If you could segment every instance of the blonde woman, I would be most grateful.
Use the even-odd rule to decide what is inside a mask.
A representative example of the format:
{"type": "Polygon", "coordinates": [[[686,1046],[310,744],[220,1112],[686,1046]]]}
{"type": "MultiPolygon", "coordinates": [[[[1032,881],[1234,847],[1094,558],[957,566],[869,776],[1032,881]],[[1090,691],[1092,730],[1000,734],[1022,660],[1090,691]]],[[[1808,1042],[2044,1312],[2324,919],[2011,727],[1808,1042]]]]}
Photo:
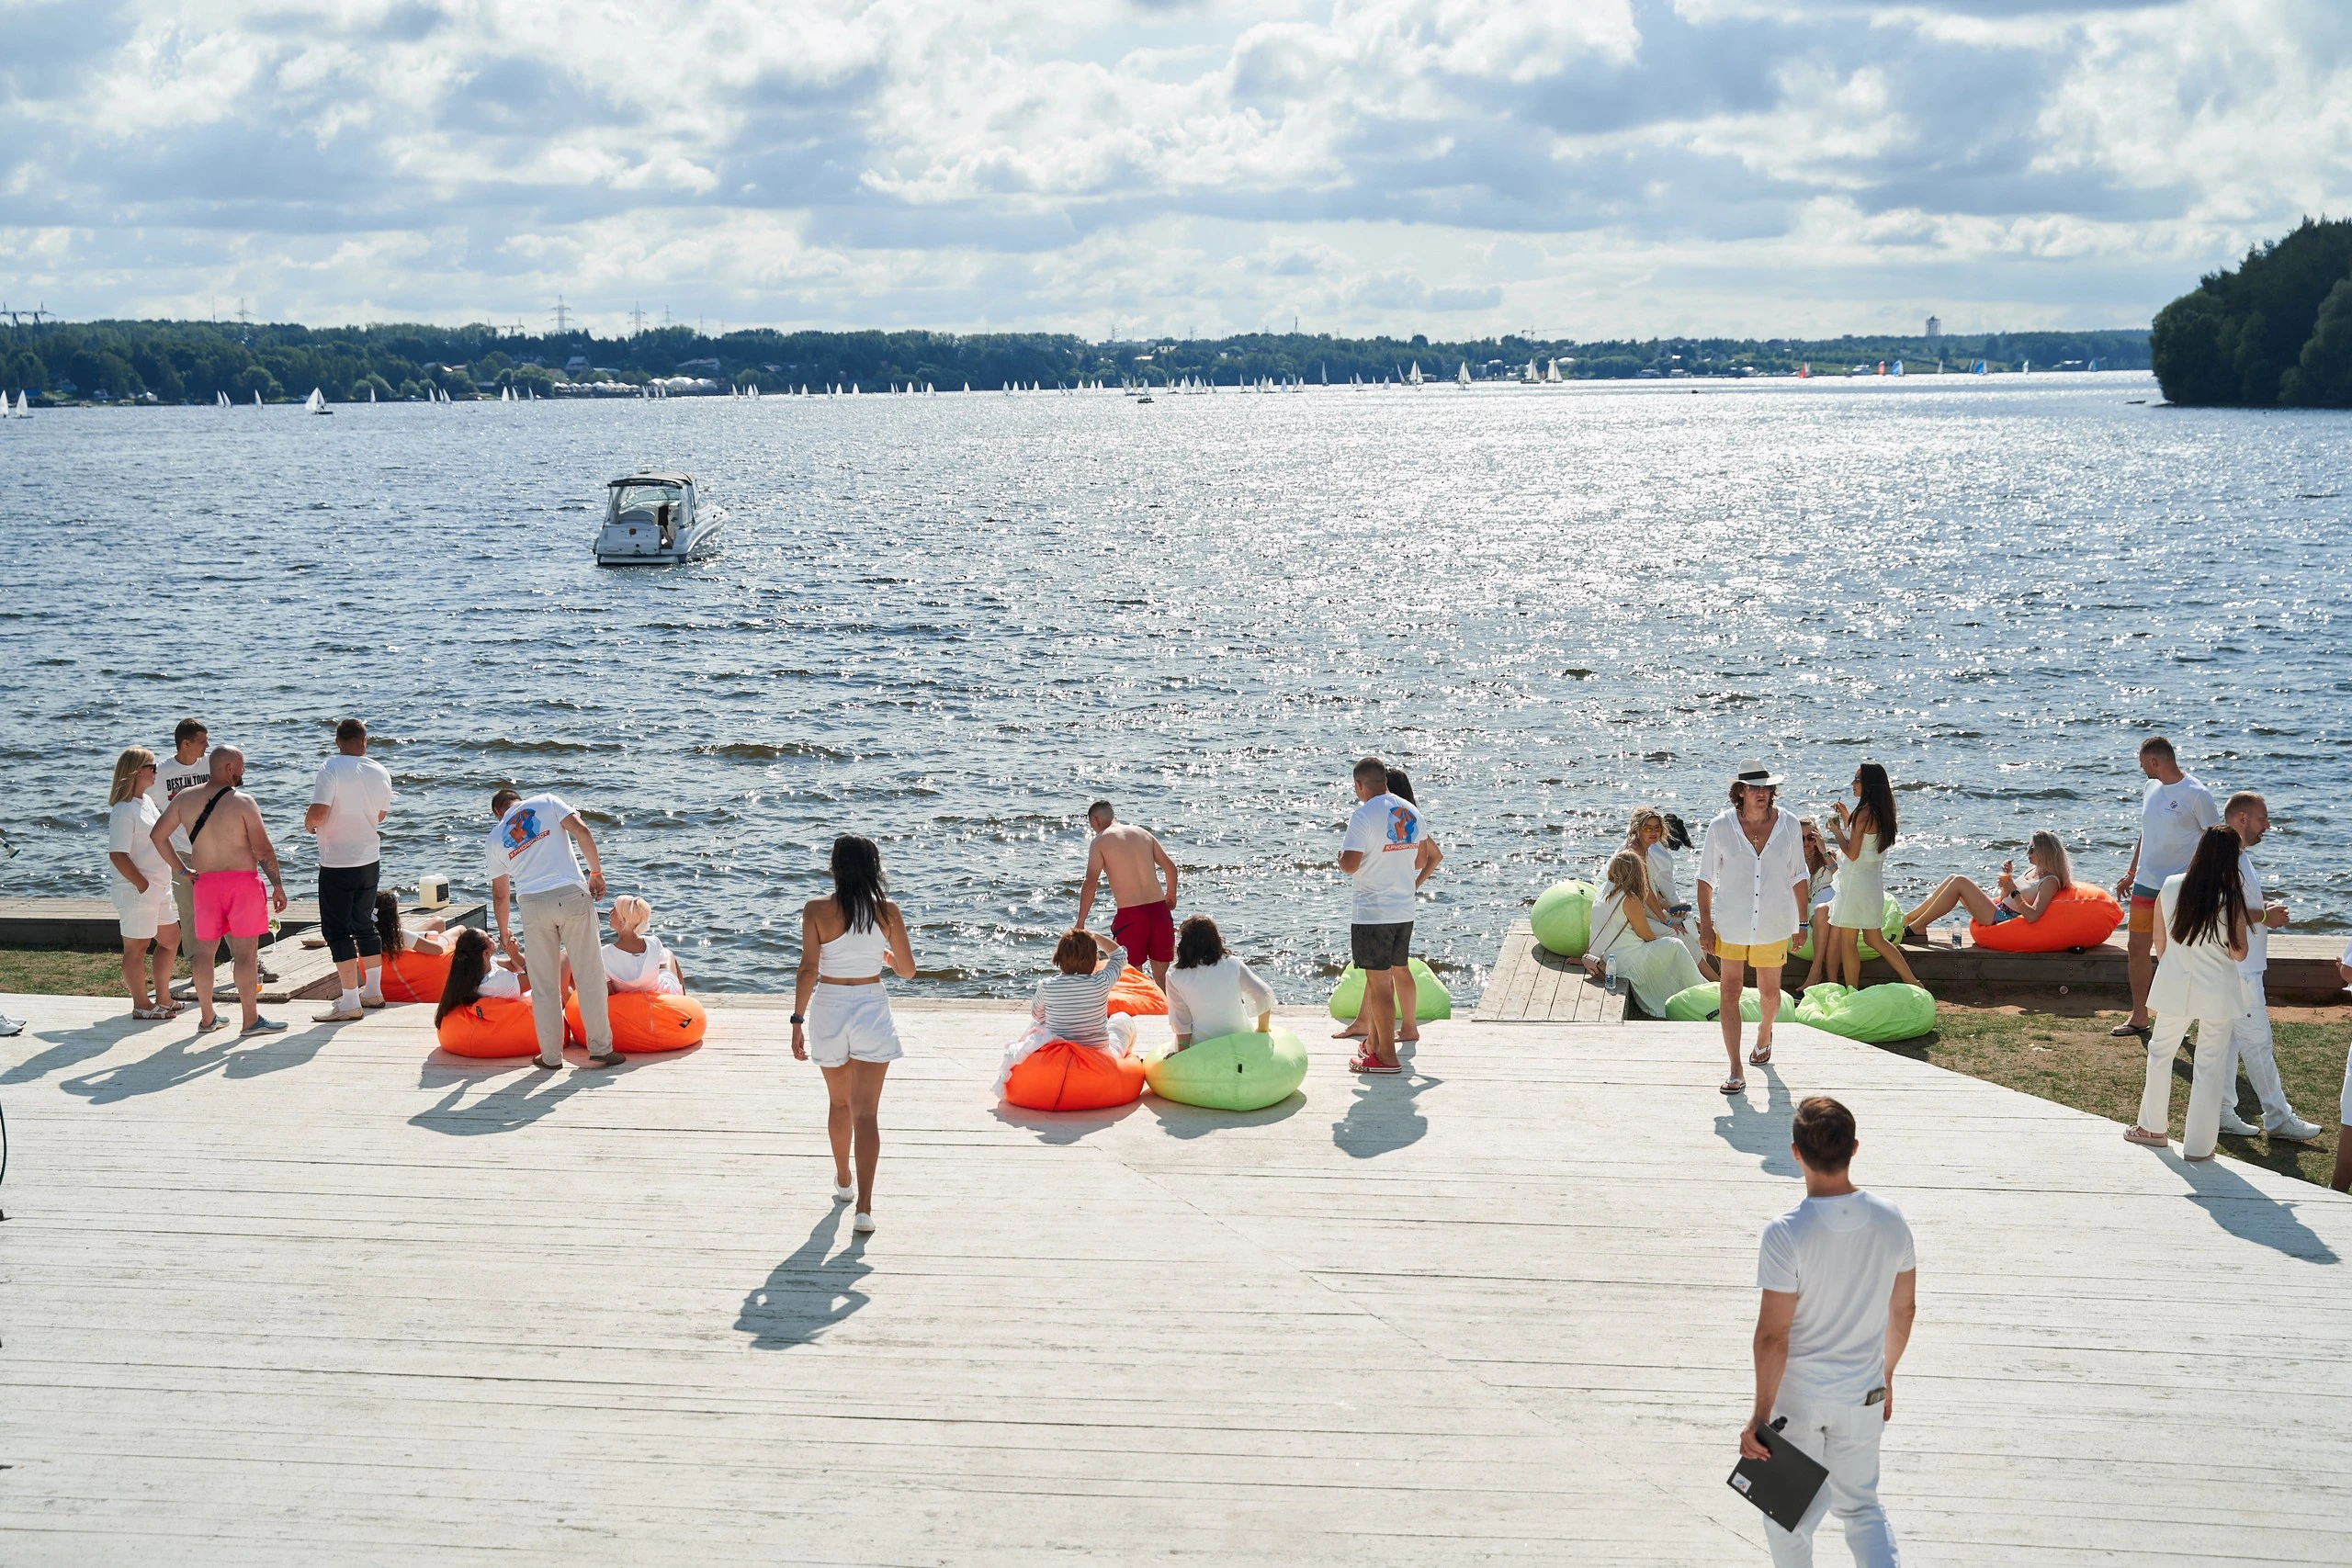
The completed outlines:
{"type": "Polygon", "coordinates": [[[1806,989],[1822,980],[1832,947],[1829,916],[1834,896],[1837,857],[1828,847],[1815,818],[1807,817],[1798,818],[1810,883],[1810,901],[1808,907],[1809,946],[1812,955],[1807,975],[1800,989],[1806,989]]]}
{"type": "Polygon", "coordinates": [[[602,954],[608,993],[653,992],[684,995],[683,973],[675,958],[650,931],[653,910],[648,900],[633,896],[616,897],[606,919],[615,939],[603,946],[602,954]]]}
{"type": "Polygon", "coordinates": [[[122,947],[121,973],[132,1007],[132,1017],[141,1021],[169,1020],[181,1010],[170,997],[170,981],[179,944],[180,930],[171,872],[150,837],[161,813],[149,793],[158,769],[153,752],[136,745],[121,751],[115,765],[108,798],[109,889],[119,918],[122,947]]]}
{"type": "Polygon", "coordinates": [[[1592,939],[1587,953],[1587,964],[1605,974],[1607,960],[1615,959],[1617,973],[1626,979],[1642,1009],[1655,1017],[1664,1017],[1667,1001],[1678,992],[1703,982],[1697,965],[1679,938],[1652,919],[1646,856],[1629,848],[1615,854],[1607,865],[1601,900],[1593,914],[1592,939]]]}
{"type": "Polygon", "coordinates": [[[1672,850],[1690,847],[1687,831],[1678,833],[1679,819],[1646,806],[1632,812],[1624,849],[1643,855],[1650,890],[1645,900],[1652,925],[1668,931],[1683,942],[1704,978],[1713,982],[1717,976],[1711,959],[1706,955],[1688,918],[1692,906],[1678,899],[1673,867],[1672,850]]]}
{"type": "Polygon", "coordinates": [[[1993,893],[1988,893],[1970,878],[1958,875],[1948,876],[1933,894],[1905,916],[1905,940],[1925,942],[1932,923],[1958,908],[1964,908],[1974,920],[1991,926],[2017,918],[2034,922],[2041,918],[2057,894],[2074,885],[2070,856],[2056,834],[2042,829],[2030,835],[2028,855],[2031,874],[2021,880],[2015,876],[2013,861],[2004,861],[1993,893]]]}

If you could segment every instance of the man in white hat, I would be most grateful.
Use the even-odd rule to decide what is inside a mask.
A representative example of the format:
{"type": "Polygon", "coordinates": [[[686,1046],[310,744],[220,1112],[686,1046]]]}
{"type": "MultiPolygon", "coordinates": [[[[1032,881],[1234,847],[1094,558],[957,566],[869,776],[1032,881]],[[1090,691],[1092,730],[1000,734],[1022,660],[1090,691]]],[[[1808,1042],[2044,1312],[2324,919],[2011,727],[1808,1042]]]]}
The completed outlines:
{"type": "Polygon", "coordinates": [[[1731,1068],[1721,1092],[1738,1095],[1746,1089],[1740,1054],[1740,1003],[1747,971],[1753,968],[1759,995],[1759,1030],[1747,1064],[1760,1066],[1770,1062],[1773,1029],[1781,999],[1781,973],[1803,927],[1810,883],[1798,818],[1777,807],[1777,790],[1784,779],[1758,762],[1744,762],[1729,786],[1730,807],[1711,822],[1704,836],[1696,886],[1701,942],[1720,964],[1720,1022],[1731,1068]]]}

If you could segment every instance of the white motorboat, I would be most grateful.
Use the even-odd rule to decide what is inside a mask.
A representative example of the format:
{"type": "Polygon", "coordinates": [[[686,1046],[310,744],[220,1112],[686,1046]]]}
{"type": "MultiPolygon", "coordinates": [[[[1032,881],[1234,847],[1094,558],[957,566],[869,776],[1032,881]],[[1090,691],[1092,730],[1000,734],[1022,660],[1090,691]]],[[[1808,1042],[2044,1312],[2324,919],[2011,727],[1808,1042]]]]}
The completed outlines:
{"type": "Polygon", "coordinates": [[[642,472],[608,481],[608,512],[594,543],[595,558],[600,566],[668,565],[701,558],[716,551],[716,538],[726,518],[723,510],[699,505],[694,479],[684,473],[642,472]]]}

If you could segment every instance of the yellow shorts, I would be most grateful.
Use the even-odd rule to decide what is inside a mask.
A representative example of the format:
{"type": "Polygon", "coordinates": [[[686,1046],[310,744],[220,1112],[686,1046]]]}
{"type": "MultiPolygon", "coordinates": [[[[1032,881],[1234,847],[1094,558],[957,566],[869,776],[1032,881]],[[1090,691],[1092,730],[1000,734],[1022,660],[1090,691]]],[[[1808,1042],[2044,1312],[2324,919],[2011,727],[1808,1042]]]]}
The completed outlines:
{"type": "Polygon", "coordinates": [[[1750,967],[1760,969],[1776,969],[1785,966],[1789,956],[1790,940],[1784,939],[1774,942],[1744,944],[1718,941],[1714,955],[1722,960],[1741,962],[1750,967]]]}

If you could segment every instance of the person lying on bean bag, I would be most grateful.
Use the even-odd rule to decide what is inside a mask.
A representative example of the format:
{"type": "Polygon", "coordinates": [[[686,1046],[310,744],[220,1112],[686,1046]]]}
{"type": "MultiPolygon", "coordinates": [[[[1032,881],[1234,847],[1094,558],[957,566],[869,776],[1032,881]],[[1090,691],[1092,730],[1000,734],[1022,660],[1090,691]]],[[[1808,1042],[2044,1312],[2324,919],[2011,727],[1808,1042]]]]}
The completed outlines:
{"type": "Polygon", "coordinates": [[[2004,861],[1994,891],[1988,892],[1965,875],[1948,876],[1933,895],[1905,916],[1904,941],[1925,943],[1932,922],[1962,906],[1975,921],[1991,927],[2017,918],[2031,922],[2039,920],[2057,893],[2074,885],[2070,857],[2056,834],[2044,830],[2030,835],[2028,852],[2031,874],[2021,880],[2014,876],[2014,862],[2004,861]]]}

